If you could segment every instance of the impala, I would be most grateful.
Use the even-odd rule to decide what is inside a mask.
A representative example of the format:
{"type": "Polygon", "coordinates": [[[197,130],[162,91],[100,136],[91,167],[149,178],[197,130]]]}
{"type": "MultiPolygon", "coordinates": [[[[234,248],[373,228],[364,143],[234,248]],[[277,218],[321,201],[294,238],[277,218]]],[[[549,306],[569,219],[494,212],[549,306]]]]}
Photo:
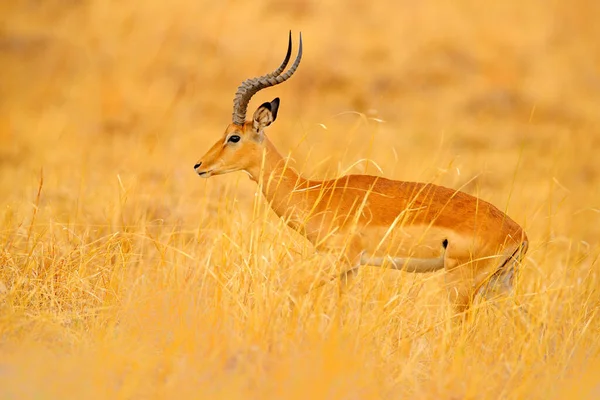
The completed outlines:
{"type": "Polygon", "coordinates": [[[398,181],[370,175],[348,175],[333,180],[319,181],[305,179],[290,168],[265,133],[265,129],[276,120],[280,104],[279,97],[258,107],[250,121],[246,120],[247,107],[252,96],[261,90],[284,82],[292,76],[300,64],[302,53],[302,37],[300,33],[298,54],[288,71],[284,71],[290,59],[292,44],[290,32],[287,54],[281,66],[271,73],[243,81],[235,94],[232,120],[221,137],[194,166],[196,173],[204,178],[242,170],[260,185],[261,191],[275,213],[286,221],[288,226],[304,235],[317,250],[339,255],[337,265],[341,267],[342,276],[351,276],[361,265],[384,266],[410,272],[425,273],[444,269],[449,298],[458,312],[466,311],[475,295],[484,288],[493,286],[505,293],[512,288],[516,269],[527,251],[528,239],[523,229],[507,215],[490,203],[460,191],[428,183],[398,181]]]}

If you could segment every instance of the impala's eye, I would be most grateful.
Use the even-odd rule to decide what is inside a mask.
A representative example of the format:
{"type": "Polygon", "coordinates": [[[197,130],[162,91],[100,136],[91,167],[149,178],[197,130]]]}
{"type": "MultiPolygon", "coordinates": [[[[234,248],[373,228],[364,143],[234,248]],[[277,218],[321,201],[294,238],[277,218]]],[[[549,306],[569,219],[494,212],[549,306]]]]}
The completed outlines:
{"type": "Polygon", "coordinates": [[[240,141],[240,136],[236,135],[233,135],[229,137],[228,142],[236,143],[240,141]]]}

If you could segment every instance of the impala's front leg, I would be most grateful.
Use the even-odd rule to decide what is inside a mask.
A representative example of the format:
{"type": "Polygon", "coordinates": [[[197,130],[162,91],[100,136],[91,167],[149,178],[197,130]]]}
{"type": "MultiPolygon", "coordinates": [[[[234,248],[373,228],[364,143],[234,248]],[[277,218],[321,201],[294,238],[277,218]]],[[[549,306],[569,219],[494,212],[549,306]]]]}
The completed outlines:
{"type": "Polygon", "coordinates": [[[338,273],[333,277],[329,280],[337,279],[339,283],[340,292],[347,288],[353,278],[356,276],[361,265],[361,261],[362,251],[355,250],[349,253],[344,253],[338,260],[338,273]]]}
{"type": "Polygon", "coordinates": [[[316,281],[313,281],[306,293],[335,280],[339,280],[340,288],[346,287],[361,265],[361,257],[362,251],[359,241],[355,238],[343,234],[338,236],[330,237],[326,242],[318,247],[319,254],[327,258],[328,270],[325,277],[318,277],[316,281]]]}

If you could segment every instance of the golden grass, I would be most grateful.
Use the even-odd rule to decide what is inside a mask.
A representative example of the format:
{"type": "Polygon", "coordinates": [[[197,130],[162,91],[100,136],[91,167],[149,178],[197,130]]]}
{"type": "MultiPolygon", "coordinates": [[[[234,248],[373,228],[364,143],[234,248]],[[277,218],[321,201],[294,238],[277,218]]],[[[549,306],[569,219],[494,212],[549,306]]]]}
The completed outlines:
{"type": "Polygon", "coordinates": [[[597,398],[600,394],[599,323],[600,150],[600,49],[597,1],[508,1],[485,4],[474,0],[404,2],[306,1],[94,1],[15,1],[0,4],[0,202],[0,393],[2,398],[317,398],[520,399],[597,398]],[[518,283],[516,298],[538,319],[529,325],[520,324],[512,302],[477,302],[472,320],[461,326],[452,324],[440,273],[421,276],[364,268],[351,290],[340,296],[335,283],[300,299],[296,309],[288,308],[290,292],[328,265],[306,242],[275,217],[243,173],[200,180],[191,167],[229,123],[233,93],[241,80],[276,67],[285,49],[288,29],[304,32],[305,56],[297,75],[286,84],[257,94],[249,109],[278,95],[283,99],[278,120],[269,131],[270,137],[306,176],[325,178],[346,172],[380,174],[399,179],[433,181],[478,195],[498,205],[525,227],[532,243],[518,283]]]}

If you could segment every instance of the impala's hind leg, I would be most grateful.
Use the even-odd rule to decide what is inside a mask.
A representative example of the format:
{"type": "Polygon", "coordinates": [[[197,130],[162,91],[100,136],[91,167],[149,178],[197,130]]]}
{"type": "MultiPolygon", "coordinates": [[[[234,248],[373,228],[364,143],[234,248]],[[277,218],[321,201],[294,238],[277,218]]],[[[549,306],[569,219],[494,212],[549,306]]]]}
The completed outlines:
{"type": "Polygon", "coordinates": [[[450,302],[457,314],[461,315],[465,315],[471,306],[475,292],[470,279],[464,275],[468,271],[464,271],[465,268],[459,267],[446,273],[446,288],[448,293],[448,297],[450,302]]]}
{"type": "Polygon", "coordinates": [[[445,284],[449,300],[458,316],[463,315],[467,312],[473,300],[474,294],[471,257],[470,252],[464,250],[451,241],[444,241],[445,252],[444,256],[445,284]]]}
{"type": "Polygon", "coordinates": [[[511,296],[514,292],[514,284],[516,275],[519,267],[528,249],[528,242],[526,240],[516,248],[508,251],[503,261],[491,277],[487,281],[483,283],[478,291],[486,299],[497,305],[495,301],[500,298],[509,297],[511,298],[520,317],[520,322],[524,325],[529,328],[533,318],[526,309],[524,309],[517,299],[511,296]]]}
{"type": "Polygon", "coordinates": [[[451,305],[456,313],[455,317],[461,317],[461,321],[465,317],[471,305],[474,295],[473,285],[471,284],[472,280],[471,274],[468,267],[469,263],[464,261],[446,257],[445,260],[445,284],[449,301],[451,305]]]}
{"type": "Polygon", "coordinates": [[[510,295],[514,290],[514,283],[517,270],[527,251],[528,246],[528,242],[524,241],[521,245],[506,251],[501,259],[500,263],[491,276],[479,285],[478,292],[488,299],[492,297],[510,295]]]}

